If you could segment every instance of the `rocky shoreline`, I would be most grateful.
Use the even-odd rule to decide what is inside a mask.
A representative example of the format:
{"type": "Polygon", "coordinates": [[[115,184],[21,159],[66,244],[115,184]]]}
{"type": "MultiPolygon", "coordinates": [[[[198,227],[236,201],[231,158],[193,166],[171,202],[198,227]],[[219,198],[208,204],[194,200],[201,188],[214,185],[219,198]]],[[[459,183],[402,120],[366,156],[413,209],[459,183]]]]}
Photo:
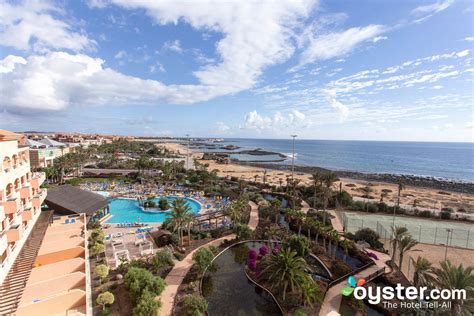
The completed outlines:
{"type": "MultiPolygon", "coordinates": [[[[405,185],[412,186],[430,188],[441,190],[452,191],[456,192],[474,194],[474,183],[463,182],[459,182],[431,177],[425,177],[410,175],[402,175],[379,173],[366,173],[350,171],[339,171],[331,170],[334,172],[341,178],[347,178],[356,180],[391,183],[397,184],[402,177],[405,185]]],[[[291,171],[291,165],[287,164],[271,163],[239,162],[232,162],[240,165],[244,165],[267,169],[287,171],[291,171]]],[[[307,166],[299,166],[295,165],[295,172],[300,172],[312,174],[318,171],[329,171],[329,169],[319,167],[307,166]]]]}

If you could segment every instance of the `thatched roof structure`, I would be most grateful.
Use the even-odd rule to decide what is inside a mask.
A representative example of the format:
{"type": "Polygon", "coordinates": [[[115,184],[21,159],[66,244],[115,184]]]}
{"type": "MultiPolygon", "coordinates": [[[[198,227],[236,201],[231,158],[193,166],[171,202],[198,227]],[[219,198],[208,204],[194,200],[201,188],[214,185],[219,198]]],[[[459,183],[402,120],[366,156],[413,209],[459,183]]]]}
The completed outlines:
{"type": "Polygon", "coordinates": [[[84,213],[88,216],[95,214],[98,210],[107,206],[107,200],[103,196],[69,185],[62,185],[55,188],[48,189],[47,196],[44,203],[51,209],[64,214],[70,214],[74,213],[79,214],[84,213]]]}

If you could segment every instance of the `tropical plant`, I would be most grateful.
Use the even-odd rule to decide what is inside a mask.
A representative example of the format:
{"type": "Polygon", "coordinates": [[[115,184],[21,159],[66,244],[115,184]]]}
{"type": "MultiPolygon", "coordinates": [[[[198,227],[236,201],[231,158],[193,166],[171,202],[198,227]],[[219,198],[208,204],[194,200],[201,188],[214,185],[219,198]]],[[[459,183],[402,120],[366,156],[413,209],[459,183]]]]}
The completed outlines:
{"type": "Polygon", "coordinates": [[[312,280],[308,282],[304,282],[301,287],[301,290],[303,305],[307,306],[307,305],[311,306],[316,302],[321,302],[322,300],[322,293],[320,288],[317,283],[316,283],[312,280]]]}
{"type": "Polygon", "coordinates": [[[308,255],[310,247],[310,243],[308,239],[304,236],[298,236],[294,235],[289,238],[287,244],[284,244],[284,247],[288,247],[295,251],[296,251],[297,255],[304,258],[304,257],[308,255]]]}
{"type": "MultiPolygon", "coordinates": [[[[187,226],[189,231],[189,226],[192,221],[191,208],[185,201],[185,200],[181,198],[176,198],[172,204],[172,208],[173,208],[169,214],[169,220],[172,225],[173,231],[177,231],[179,236],[180,244],[183,247],[183,231],[187,226]]],[[[188,236],[189,238],[189,233],[188,236]]]]}
{"type": "Polygon", "coordinates": [[[470,266],[465,268],[462,264],[455,266],[448,260],[440,263],[440,268],[434,268],[434,274],[436,275],[435,284],[438,289],[459,290],[466,289],[466,300],[458,299],[452,299],[452,315],[472,315],[474,308],[474,266],[470,266]]]}
{"type": "Polygon", "coordinates": [[[94,256],[96,256],[96,259],[99,260],[99,255],[105,253],[105,245],[101,243],[97,242],[91,248],[91,254],[94,256]]]}
{"type": "Polygon", "coordinates": [[[182,304],[183,302],[183,307],[180,315],[191,316],[203,316],[207,310],[208,308],[208,303],[204,297],[196,295],[186,295],[183,299],[182,304]]]}
{"type": "Polygon", "coordinates": [[[162,249],[157,252],[153,258],[152,262],[153,266],[156,270],[169,267],[174,266],[173,255],[173,253],[168,249],[162,249]]]}
{"type": "Polygon", "coordinates": [[[317,196],[319,192],[321,189],[323,179],[322,174],[322,173],[318,171],[311,175],[311,179],[313,183],[313,208],[316,209],[317,209],[317,196]]]}
{"type": "Polygon", "coordinates": [[[275,224],[279,223],[278,222],[279,217],[280,213],[281,204],[282,204],[280,200],[276,199],[273,199],[269,201],[271,208],[273,211],[275,215],[275,224]]]}
{"type": "Polygon", "coordinates": [[[137,305],[133,308],[133,316],[152,316],[157,315],[157,311],[160,307],[162,302],[155,300],[155,296],[147,290],[144,290],[139,300],[137,305]]]}
{"type": "Polygon", "coordinates": [[[106,311],[107,305],[109,305],[113,304],[114,300],[114,295],[110,292],[106,291],[98,295],[97,299],[96,300],[97,304],[101,305],[103,313],[107,312],[106,311]]]}
{"type": "Polygon", "coordinates": [[[281,293],[283,300],[285,300],[287,294],[301,291],[304,283],[312,281],[311,276],[306,272],[309,270],[309,266],[303,258],[297,255],[296,251],[288,247],[275,254],[267,255],[263,261],[262,277],[268,281],[272,289],[278,289],[281,293]]]}
{"type": "Polygon", "coordinates": [[[253,234],[253,232],[248,225],[239,223],[235,225],[234,224],[233,231],[235,234],[237,239],[240,240],[246,239],[250,239],[253,234]]]}
{"type": "Polygon", "coordinates": [[[158,204],[160,209],[163,210],[168,210],[169,208],[169,203],[167,199],[165,198],[161,198],[160,200],[159,198],[159,202],[158,204]]]}
{"type": "Polygon", "coordinates": [[[198,272],[198,273],[202,274],[211,263],[214,257],[214,252],[213,254],[212,250],[207,247],[201,247],[193,253],[192,258],[195,266],[198,272]]]}
{"type": "Polygon", "coordinates": [[[425,258],[420,256],[415,260],[412,258],[410,258],[414,268],[413,283],[415,287],[430,286],[434,283],[434,277],[433,275],[434,269],[431,263],[425,258]]]}
{"type": "Polygon", "coordinates": [[[231,204],[227,210],[227,215],[231,218],[234,223],[240,223],[242,222],[244,213],[243,213],[245,209],[247,204],[245,200],[241,199],[240,199],[231,203],[231,204]]]}
{"type": "Polygon", "coordinates": [[[405,182],[403,177],[400,177],[398,182],[398,186],[397,203],[397,209],[399,208],[400,204],[401,191],[405,189],[405,182]]]}
{"type": "Polygon", "coordinates": [[[400,270],[402,267],[403,259],[405,254],[410,251],[416,251],[418,250],[413,250],[413,246],[414,247],[419,243],[409,234],[405,235],[404,235],[399,244],[399,266],[400,270]]]}
{"type": "Polygon", "coordinates": [[[95,274],[99,277],[101,282],[107,277],[109,273],[109,269],[106,265],[102,264],[98,265],[97,265],[94,270],[95,274]]]}
{"type": "Polygon", "coordinates": [[[126,286],[130,293],[132,299],[136,304],[140,301],[142,294],[146,291],[155,296],[160,295],[165,288],[166,284],[162,278],[153,276],[151,272],[145,269],[141,268],[131,267],[126,274],[124,280],[126,286]]]}
{"type": "Polygon", "coordinates": [[[354,244],[351,240],[347,239],[342,239],[344,240],[341,240],[340,244],[344,251],[343,260],[344,261],[346,261],[347,256],[349,255],[349,251],[354,248],[354,244]]]}
{"type": "Polygon", "coordinates": [[[397,249],[401,241],[408,233],[408,231],[406,227],[398,226],[393,227],[392,225],[392,238],[391,242],[392,250],[392,261],[395,260],[395,254],[397,253],[397,249]]]}
{"type": "Polygon", "coordinates": [[[369,228],[363,228],[355,232],[354,237],[355,241],[364,241],[371,245],[373,247],[377,249],[381,248],[383,245],[380,243],[379,239],[380,237],[378,233],[373,230],[369,228]]]}

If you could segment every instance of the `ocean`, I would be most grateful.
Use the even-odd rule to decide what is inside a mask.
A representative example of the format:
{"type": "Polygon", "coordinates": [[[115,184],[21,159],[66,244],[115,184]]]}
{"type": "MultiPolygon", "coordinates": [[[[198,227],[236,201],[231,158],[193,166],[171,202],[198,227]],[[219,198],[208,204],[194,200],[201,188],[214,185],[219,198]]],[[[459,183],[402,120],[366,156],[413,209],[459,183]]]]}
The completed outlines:
{"type": "MultiPolygon", "coordinates": [[[[344,141],[322,140],[307,140],[295,139],[295,165],[308,166],[316,166],[334,170],[356,171],[366,173],[380,173],[412,175],[467,182],[474,182],[474,143],[417,142],[373,141],[344,141]]],[[[238,150],[247,149],[261,149],[281,153],[288,156],[287,160],[279,163],[291,163],[292,139],[226,139],[217,145],[233,145],[242,147],[238,150]]],[[[236,155],[233,157],[243,161],[250,159],[248,155],[236,155]]],[[[274,160],[275,156],[262,157],[256,158],[261,161],[274,160]]]]}

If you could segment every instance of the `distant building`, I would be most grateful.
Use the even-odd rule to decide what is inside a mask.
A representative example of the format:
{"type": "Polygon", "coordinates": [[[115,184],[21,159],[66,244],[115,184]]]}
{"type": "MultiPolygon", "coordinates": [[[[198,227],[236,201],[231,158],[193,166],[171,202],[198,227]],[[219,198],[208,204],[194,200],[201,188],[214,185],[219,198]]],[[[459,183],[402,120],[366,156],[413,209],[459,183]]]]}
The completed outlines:
{"type": "Polygon", "coordinates": [[[40,168],[51,167],[54,163],[54,159],[63,156],[63,155],[74,151],[74,147],[73,147],[68,144],[62,143],[46,137],[38,140],[28,139],[27,138],[26,143],[29,147],[30,162],[33,170],[36,170],[40,168]]]}

